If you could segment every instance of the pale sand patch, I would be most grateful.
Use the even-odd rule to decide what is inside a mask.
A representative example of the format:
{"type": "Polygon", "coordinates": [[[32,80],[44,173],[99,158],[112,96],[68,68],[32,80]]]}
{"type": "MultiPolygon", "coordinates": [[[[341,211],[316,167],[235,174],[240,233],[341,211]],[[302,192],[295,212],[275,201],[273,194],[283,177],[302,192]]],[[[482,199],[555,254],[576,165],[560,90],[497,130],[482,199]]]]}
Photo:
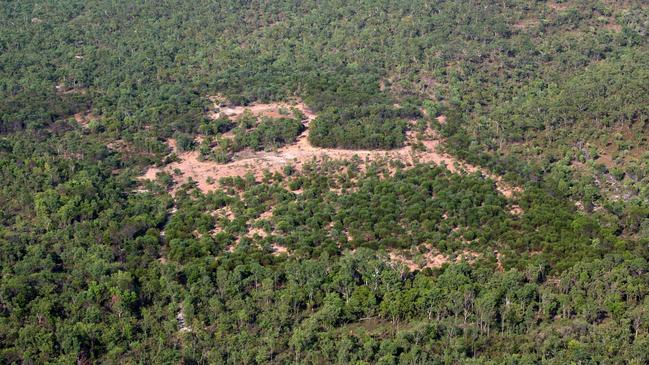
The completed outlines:
{"type": "Polygon", "coordinates": [[[258,219],[259,220],[266,220],[270,219],[273,215],[272,209],[267,211],[266,211],[261,214],[258,219]]]}
{"type": "Polygon", "coordinates": [[[494,252],[496,256],[497,264],[497,270],[500,272],[504,272],[504,267],[502,263],[502,255],[498,250],[494,251],[494,252]]]}
{"type": "Polygon", "coordinates": [[[420,269],[420,265],[417,264],[413,261],[405,257],[393,252],[389,252],[388,254],[391,262],[405,265],[409,270],[410,271],[412,271],[420,269]]]}
{"type": "Polygon", "coordinates": [[[223,232],[223,228],[217,224],[215,224],[215,227],[210,231],[210,235],[213,236],[218,234],[222,232],[223,232]]]}
{"type": "Polygon", "coordinates": [[[510,206],[510,213],[517,216],[521,215],[523,213],[523,209],[518,205],[514,204],[510,206]]]}
{"type": "Polygon", "coordinates": [[[266,232],[266,231],[261,228],[252,227],[248,230],[248,234],[246,234],[250,237],[255,237],[253,236],[257,235],[261,238],[265,238],[269,236],[268,235],[266,232]]]}
{"type": "Polygon", "coordinates": [[[173,153],[177,153],[178,151],[177,147],[177,143],[175,139],[168,139],[166,143],[173,153]]]}
{"type": "Polygon", "coordinates": [[[190,326],[186,324],[185,319],[184,311],[184,307],[181,305],[180,309],[176,317],[176,318],[178,322],[179,332],[183,333],[186,332],[191,332],[193,331],[191,327],[190,326]]]}
{"type": "Polygon", "coordinates": [[[416,260],[409,258],[419,255],[414,248],[409,251],[399,250],[392,250],[388,252],[388,255],[390,262],[401,264],[407,267],[409,271],[420,270],[427,268],[435,269],[437,268],[441,268],[444,264],[452,262],[457,263],[464,261],[468,262],[470,264],[474,263],[481,255],[477,252],[465,249],[458,253],[454,260],[451,260],[450,255],[445,255],[436,250],[431,244],[426,244],[427,251],[416,260]]]}
{"type": "Polygon", "coordinates": [[[446,255],[439,253],[432,245],[428,244],[425,247],[429,250],[423,254],[418,262],[408,258],[405,256],[403,251],[392,250],[387,253],[391,262],[399,263],[405,265],[410,271],[421,270],[427,268],[439,268],[450,261],[450,258],[446,255]]]}
{"type": "Polygon", "coordinates": [[[244,158],[225,164],[219,164],[212,161],[199,161],[199,151],[189,151],[178,154],[180,161],[172,163],[162,168],[152,167],[148,170],[143,177],[150,180],[155,180],[158,172],[167,172],[172,176],[176,185],[187,182],[190,178],[197,183],[199,189],[206,192],[216,189],[216,184],[207,183],[208,176],[217,182],[221,177],[236,176],[244,176],[251,172],[258,181],[262,178],[265,169],[272,173],[282,171],[283,167],[290,164],[299,169],[306,163],[314,160],[321,161],[326,158],[334,160],[349,160],[356,156],[362,161],[398,160],[408,165],[413,165],[417,163],[434,163],[438,165],[445,165],[452,172],[466,171],[470,173],[479,172],[496,181],[498,190],[508,198],[521,189],[511,187],[504,183],[501,178],[475,166],[460,161],[448,154],[437,152],[440,140],[421,140],[427,151],[415,151],[409,145],[396,150],[343,150],[313,147],[308,141],[308,129],[298,140],[295,144],[286,146],[275,152],[258,152],[250,154],[244,158]],[[179,176],[173,174],[176,169],[183,173],[179,176]]]}
{"type": "Polygon", "coordinates": [[[464,261],[468,262],[470,264],[474,263],[477,259],[481,256],[480,253],[466,249],[465,249],[456,257],[455,262],[459,262],[464,261]]]}
{"type": "Polygon", "coordinates": [[[273,251],[272,255],[276,256],[285,255],[283,254],[289,255],[291,255],[290,254],[287,247],[278,244],[274,244],[272,245],[273,251]]]}
{"type": "Polygon", "coordinates": [[[616,33],[620,33],[622,30],[622,26],[615,21],[615,19],[612,19],[602,26],[603,29],[611,31],[616,33]]]}
{"type": "Polygon", "coordinates": [[[570,4],[566,3],[549,2],[547,5],[552,9],[557,11],[561,11],[565,10],[569,8],[570,4]]]}
{"type": "Polygon", "coordinates": [[[80,125],[86,129],[89,123],[98,119],[93,113],[88,111],[89,112],[81,112],[74,114],[74,118],[76,122],[80,125]]]}
{"type": "Polygon", "coordinates": [[[303,102],[299,101],[291,103],[286,102],[276,103],[270,103],[266,104],[262,103],[254,103],[247,106],[229,106],[219,107],[218,105],[223,102],[223,98],[219,96],[211,96],[209,98],[214,104],[216,110],[208,114],[208,117],[215,119],[219,118],[222,114],[234,120],[238,119],[246,110],[249,110],[253,115],[261,117],[265,116],[273,118],[293,118],[292,108],[295,108],[301,111],[306,116],[307,122],[315,119],[316,115],[303,102]],[[288,114],[279,113],[281,109],[285,109],[288,113],[288,114]]]}
{"type": "Polygon", "coordinates": [[[232,220],[236,217],[234,213],[229,205],[227,205],[212,212],[211,211],[211,215],[216,218],[224,217],[228,219],[228,220],[232,220]]]}

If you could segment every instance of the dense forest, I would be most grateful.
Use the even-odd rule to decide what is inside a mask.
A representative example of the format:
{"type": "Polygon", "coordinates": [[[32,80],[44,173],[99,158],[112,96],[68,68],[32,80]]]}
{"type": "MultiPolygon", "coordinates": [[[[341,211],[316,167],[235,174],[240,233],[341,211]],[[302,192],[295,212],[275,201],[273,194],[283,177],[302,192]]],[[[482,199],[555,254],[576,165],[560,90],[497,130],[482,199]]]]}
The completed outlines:
{"type": "Polygon", "coordinates": [[[0,3],[0,363],[239,364],[649,364],[649,5],[643,0],[487,1],[243,1],[23,0],[0,3]],[[211,176],[215,186],[208,192],[191,179],[179,185],[176,172],[161,171],[149,181],[141,177],[149,168],[167,166],[194,152],[204,162],[224,166],[246,153],[272,153],[299,140],[307,130],[306,116],[299,109],[282,109],[277,117],[257,116],[248,110],[235,120],[223,110],[298,100],[317,116],[308,125],[308,143],[315,148],[361,152],[406,149],[412,134],[431,129],[440,139],[443,152],[480,169],[388,160],[322,158],[255,175],[211,176]],[[517,188],[503,195],[502,184],[517,188]],[[214,95],[226,101],[215,106],[214,95]]]}

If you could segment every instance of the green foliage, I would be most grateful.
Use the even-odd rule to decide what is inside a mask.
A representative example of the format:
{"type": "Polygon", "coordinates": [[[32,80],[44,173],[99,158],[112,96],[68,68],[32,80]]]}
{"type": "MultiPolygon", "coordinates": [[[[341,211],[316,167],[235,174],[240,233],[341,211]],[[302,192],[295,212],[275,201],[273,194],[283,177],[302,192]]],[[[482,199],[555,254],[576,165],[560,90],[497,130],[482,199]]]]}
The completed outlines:
{"type": "Polygon", "coordinates": [[[256,125],[254,129],[245,132],[245,134],[239,132],[235,136],[235,144],[240,148],[244,147],[249,147],[255,150],[272,149],[277,148],[294,141],[304,130],[304,126],[300,120],[283,118],[279,119],[263,118],[261,122],[256,125]]]}
{"type": "Polygon", "coordinates": [[[354,149],[390,149],[402,146],[405,140],[405,132],[408,124],[402,118],[418,116],[418,112],[408,111],[403,109],[395,110],[384,107],[373,107],[369,108],[339,109],[329,108],[322,111],[310,127],[309,139],[312,144],[322,147],[328,147],[354,149]]]}
{"type": "Polygon", "coordinates": [[[1,4],[0,25],[0,344],[0,363],[337,363],[344,364],[485,363],[493,364],[648,363],[649,333],[649,156],[647,152],[647,7],[642,1],[608,2],[596,0],[551,2],[495,1],[277,1],[263,2],[170,0],[166,2],[73,0],[42,2],[28,0],[1,4]],[[477,174],[454,173],[435,165],[406,166],[403,161],[366,163],[324,160],[265,174],[261,183],[252,176],[219,178],[219,188],[204,195],[191,182],[178,188],[169,173],[148,184],[137,178],[149,167],[178,160],[163,141],[174,137],[179,151],[197,149],[200,156],[226,163],[241,149],[271,150],[293,141],[304,131],[300,110],[281,110],[281,119],[258,119],[248,112],[238,120],[206,118],[217,93],[236,105],[301,98],[318,116],[310,125],[310,140],[315,146],[354,149],[400,148],[410,127],[424,132],[430,124],[444,137],[446,151],[521,185],[523,192],[506,200],[493,181],[477,174]],[[430,253],[445,255],[447,264],[413,272],[389,254],[420,262],[430,253]],[[462,251],[475,254],[474,260],[460,260],[462,251]],[[431,119],[444,114],[446,122],[431,119]]]}

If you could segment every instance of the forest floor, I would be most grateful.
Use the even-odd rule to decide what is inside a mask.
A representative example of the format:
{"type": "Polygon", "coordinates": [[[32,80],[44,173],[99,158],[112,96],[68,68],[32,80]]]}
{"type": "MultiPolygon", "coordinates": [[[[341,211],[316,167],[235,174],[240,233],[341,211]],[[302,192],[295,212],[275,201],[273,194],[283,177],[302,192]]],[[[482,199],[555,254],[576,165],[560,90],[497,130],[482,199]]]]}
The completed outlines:
{"type": "MultiPolygon", "coordinates": [[[[223,164],[208,160],[202,160],[198,151],[177,152],[174,141],[170,139],[167,143],[173,151],[177,153],[179,160],[162,167],[151,167],[142,178],[155,180],[157,172],[166,172],[173,176],[176,186],[191,179],[196,182],[199,189],[206,192],[216,189],[218,180],[223,177],[242,176],[252,173],[259,180],[267,170],[272,173],[280,171],[288,164],[299,170],[305,163],[326,160],[348,160],[357,157],[362,161],[361,167],[374,161],[400,161],[408,167],[421,163],[433,163],[446,166],[451,172],[479,172],[495,181],[498,189],[504,196],[510,197],[519,189],[506,184],[502,178],[476,166],[461,161],[448,154],[441,151],[441,138],[431,128],[422,133],[410,131],[405,146],[397,149],[387,150],[351,150],[315,147],[309,143],[309,124],[317,117],[303,102],[291,103],[254,104],[249,106],[226,107],[210,114],[210,118],[218,118],[222,112],[234,121],[248,109],[255,115],[276,118],[284,116],[280,113],[280,109],[298,108],[306,117],[303,122],[306,128],[295,142],[273,151],[256,151],[246,150],[235,154],[232,162],[223,164]],[[181,171],[180,175],[173,174],[176,169],[181,171]]],[[[446,120],[444,116],[439,116],[440,121],[446,120]]]]}

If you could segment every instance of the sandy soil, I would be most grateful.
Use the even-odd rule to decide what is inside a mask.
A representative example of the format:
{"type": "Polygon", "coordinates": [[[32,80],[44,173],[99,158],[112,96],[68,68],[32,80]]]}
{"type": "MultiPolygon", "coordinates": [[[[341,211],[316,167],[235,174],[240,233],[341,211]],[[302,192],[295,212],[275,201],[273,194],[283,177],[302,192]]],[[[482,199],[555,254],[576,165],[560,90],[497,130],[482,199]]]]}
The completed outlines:
{"type": "Polygon", "coordinates": [[[523,210],[519,205],[515,204],[512,204],[510,208],[510,213],[517,216],[523,214],[523,210]]]}
{"type": "Polygon", "coordinates": [[[541,22],[537,19],[534,19],[530,18],[528,19],[524,19],[520,20],[513,24],[513,28],[519,30],[523,30],[538,26],[541,22]]]}
{"type": "Polygon", "coordinates": [[[272,254],[272,255],[277,256],[287,254],[285,255],[289,255],[288,248],[284,246],[277,244],[273,244],[272,247],[274,251],[272,254]]]}
{"type": "Polygon", "coordinates": [[[497,270],[500,272],[504,272],[504,267],[502,263],[502,254],[498,251],[494,251],[495,255],[496,255],[497,265],[497,270]]]}
{"type": "Polygon", "coordinates": [[[561,11],[565,10],[569,8],[570,4],[566,3],[549,2],[547,5],[552,9],[556,11],[561,11]]]}
{"type": "Polygon", "coordinates": [[[303,112],[307,118],[307,122],[315,119],[316,115],[302,102],[298,101],[291,103],[287,102],[266,104],[262,103],[256,103],[246,106],[229,106],[219,107],[222,99],[218,96],[209,97],[214,103],[215,111],[209,113],[208,116],[212,119],[217,119],[223,114],[234,120],[240,117],[246,110],[250,110],[254,116],[265,116],[273,118],[292,117],[291,109],[296,108],[303,112]],[[280,113],[280,109],[285,109],[289,114],[284,114],[280,113]]]}
{"type": "Polygon", "coordinates": [[[91,112],[81,112],[74,114],[74,118],[77,123],[83,127],[87,127],[89,123],[95,120],[97,120],[97,117],[91,112]]]}
{"type": "Polygon", "coordinates": [[[469,263],[473,263],[480,255],[479,253],[465,249],[452,260],[449,256],[440,253],[431,245],[427,243],[428,252],[424,253],[417,261],[407,257],[408,252],[394,250],[387,253],[391,262],[405,265],[410,271],[418,270],[422,270],[426,268],[431,268],[433,269],[442,267],[445,263],[466,261],[469,263]]]}
{"type": "MultiPolygon", "coordinates": [[[[272,172],[281,171],[288,163],[299,169],[303,165],[314,160],[321,161],[326,157],[335,160],[348,160],[357,155],[361,161],[398,160],[409,166],[419,163],[427,163],[444,164],[452,172],[466,171],[471,173],[478,171],[495,180],[499,191],[508,198],[517,190],[504,183],[500,177],[491,174],[485,170],[458,160],[449,154],[438,152],[441,140],[433,130],[427,130],[419,139],[426,150],[422,151],[412,148],[418,139],[415,133],[409,132],[407,146],[392,150],[348,150],[313,147],[308,141],[309,123],[317,117],[304,103],[276,103],[274,104],[256,104],[246,107],[228,107],[219,109],[231,118],[237,118],[247,109],[257,116],[281,116],[278,109],[295,107],[302,111],[307,118],[303,121],[306,129],[293,144],[287,145],[274,152],[256,152],[246,151],[236,154],[232,162],[223,165],[212,161],[199,161],[199,151],[177,152],[174,140],[169,140],[168,144],[173,151],[177,153],[180,160],[160,168],[152,167],[144,174],[143,179],[155,180],[157,173],[163,171],[172,175],[177,186],[191,179],[196,182],[199,189],[206,192],[216,189],[220,178],[231,176],[244,176],[251,172],[257,179],[261,179],[265,170],[272,172]],[[173,175],[176,169],[181,171],[182,175],[173,175]],[[212,178],[215,183],[208,183],[208,177],[212,178]]],[[[440,117],[440,123],[446,118],[440,117]]],[[[211,117],[219,117],[216,113],[211,117]]]]}
{"type": "Polygon", "coordinates": [[[406,257],[395,252],[389,252],[389,257],[391,262],[398,263],[405,265],[410,271],[419,270],[426,268],[438,268],[442,267],[445,263],[449,262],[449,258],[443,254],[439,254],[433,255],[433,253],[429,252],[424,255],[424,263],[421,265],[410,259],[406,258],[406,257]]]}

